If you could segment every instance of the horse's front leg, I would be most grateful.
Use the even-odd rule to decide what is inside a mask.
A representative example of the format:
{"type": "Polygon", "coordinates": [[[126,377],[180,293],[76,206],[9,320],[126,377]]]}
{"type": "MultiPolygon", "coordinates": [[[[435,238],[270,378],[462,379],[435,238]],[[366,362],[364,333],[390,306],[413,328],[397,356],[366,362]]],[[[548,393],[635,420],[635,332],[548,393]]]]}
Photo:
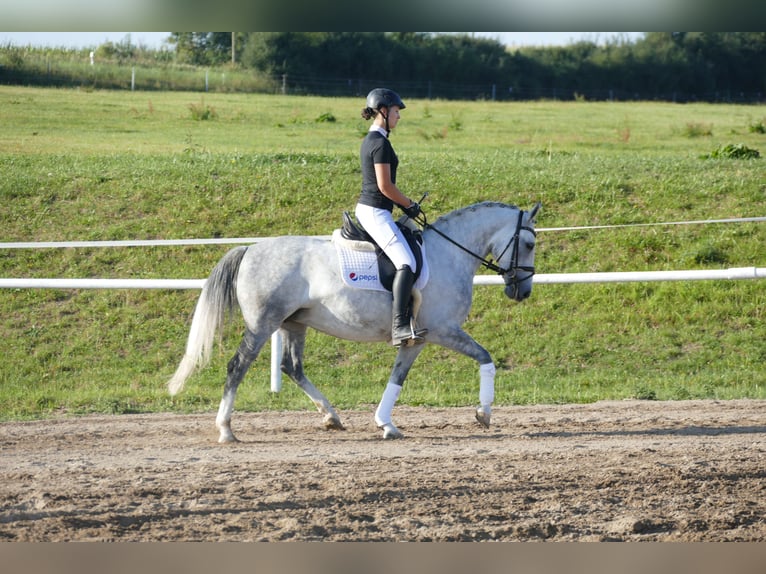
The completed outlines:
{"type": "Polygon", "coordinates": [[[403,384],[412,365],[424,347],[423,344],[410,347],[400,347],[388,382],[375,413],[375,424],[383,430],[383,439],[394,439],[403,438],[403,434],[399,430],[392,422],[392,411],[401,391],[403,384]]]}
{"type": "Polygon", "coordinates": [[[480,374],[480,386],[479,399],[480,405],[477,409],[475,415],[477,421],[485,428],[489,428],[491,416],[491,407],[494,400],[494,385],[496,369],[493,362],[480,364],[479,370],[480,374]]]}
{"type": "Polygon", "coordinates": [[[479,394],[479,406],[476,410],[475,415],[476,420],[485,428],[489,428],[491,419],[491,408],[494,401],[494,386],[496,369],[491,356],[488,351],[479,344],[468,334],[460,328],[429,333],[429,342],[435,343],[446,348],[456,351],[475,360],[479,366],[480,385],[479,394]]]}

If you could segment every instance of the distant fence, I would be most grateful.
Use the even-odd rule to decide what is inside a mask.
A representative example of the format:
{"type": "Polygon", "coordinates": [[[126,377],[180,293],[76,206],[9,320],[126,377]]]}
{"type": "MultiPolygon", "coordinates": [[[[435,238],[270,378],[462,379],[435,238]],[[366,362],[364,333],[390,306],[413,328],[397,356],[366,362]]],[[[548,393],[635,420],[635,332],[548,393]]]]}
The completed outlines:
{"type": "Polygon", "coordinates": [[[766,94],[728,89],[693,93],[682,91],[652,90],[649,85],[640,90],[627,90],[616,88],[590,88],[579,86],[526,86],[523,77],[516,82],[511,79],[468,84],[422,80],[414,81],[366,78],[327,78],[293,75],[262,76],[245,71],[202,68],[167,71],[161,68],[124,65],[96,66],[48,63],[42,68],[0,68],[0,84],[123,90],[263,93],[343,97],[363,97],[372,89],[381,85],[396,85],[399,92],[412,99],[484,100],[493,101],[529,101],[545,99],[569,101],[580,99],[591,101],[651,101],[731,103],[766,103],[766,94]]]}
{"type": "Polygon", "coordinates": [[[278,79],[239,70],[189,69],[171,69],[124,65],[89,66],[84,64],[71,64],[59,65],[50,63],[42,67],[12,68],[0,66],[0,85],[14,85],[65,88],[81,88],[91,90],[118,90],[239,93],[276,93],[280,92],[278,79]]]}
{"type": "Polygon", "coordinates": [[[766,94],[759,92],[748,92],[736,90],[720,90],[696,93],[680,91],[651,91],[650,85],[642,90],[626,90],[614,88],[588,88],[562,85],[553,87],[524,85],[523,79],[517,83],[506,81],[488,81],[484,83],[462,84],[426,80],[408,81],[373,80],[358,78],[315,78],[290,75],[284,75],[273,79],[282,94],[299,94],[344,97],[363,97],[372,89],[381,85],[396,85],[397,91],[412,99],[435,99],[513,101],[525,101],[546,99],[570,101],[579,99],[591,101],[666,101],[682,103],[695,102],[728,103],[763,103],[766,99],[766,94]]]}

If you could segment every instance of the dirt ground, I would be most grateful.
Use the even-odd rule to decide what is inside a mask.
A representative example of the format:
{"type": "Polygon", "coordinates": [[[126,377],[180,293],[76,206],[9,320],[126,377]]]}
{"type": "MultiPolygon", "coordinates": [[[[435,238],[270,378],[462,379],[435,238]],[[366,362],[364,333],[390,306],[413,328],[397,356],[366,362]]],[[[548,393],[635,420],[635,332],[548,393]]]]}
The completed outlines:
{"type": "Polygon", "coordinates": [[[233,428],[242,443],[219,446],[213,414],[95,416],[0,424],[0,541],[512,541],[516,540],[597,541],[766,541],[766,401],[744,401],[604,402],[586,405],[507,407],[494,409],[492,429],[484,430],[473,421],[472,408],[427,409],[397,406],[393,418],[407,438],[383,442],[368,410],[340,413],[347,431],[323,431],[320,416],[313,412],[234,413],[233,428]]]}

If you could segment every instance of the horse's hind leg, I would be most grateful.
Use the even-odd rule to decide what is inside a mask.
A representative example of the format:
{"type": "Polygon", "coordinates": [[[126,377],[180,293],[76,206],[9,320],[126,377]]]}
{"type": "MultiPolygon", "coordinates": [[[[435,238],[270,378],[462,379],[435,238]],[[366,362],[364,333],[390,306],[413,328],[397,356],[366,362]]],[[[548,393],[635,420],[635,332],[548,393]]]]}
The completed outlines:
{"type": "Polygon", "coordinates": [[[218,443],[238,442],[231,430],[231,420],[234,402],[238,387],[250,366],[257,356],[270,335],[257,335],[248,329],[244,333],[243,339],[237,351],[228,364],[226,381],[223,396],[219,408],[216,420],[216,425],[220,433],[218,443]]]}
{"type": "Polygon", "coordinates": [[[318,411],[325,415],[323,420],[325,428],[339,430],[346,430],[333,407],[326,398],[311,382],[306,376],[303,369],[303,354],[307,330],[306,326],[295,323],[285,323],[280,331],[283,338],[283,352],[281,366],[282,371],[286,374],[298,385],[317,407],[318,411]]]}

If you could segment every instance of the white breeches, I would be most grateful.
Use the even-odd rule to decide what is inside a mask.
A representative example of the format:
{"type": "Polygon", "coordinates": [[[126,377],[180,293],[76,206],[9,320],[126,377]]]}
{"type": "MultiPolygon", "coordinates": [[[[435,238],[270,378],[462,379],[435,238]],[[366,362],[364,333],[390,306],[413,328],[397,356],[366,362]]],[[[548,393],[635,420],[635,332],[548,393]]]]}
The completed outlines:
{"type": "Polygon", "coordinates": [[[396,269],[400,269],[406,264],[413,272],[417,272],[417,266],[415,258],[401,232],[394,222],[392,213],[386,210],[357,203],[355,214],[358,221],[392,261],[396,269]]]}

